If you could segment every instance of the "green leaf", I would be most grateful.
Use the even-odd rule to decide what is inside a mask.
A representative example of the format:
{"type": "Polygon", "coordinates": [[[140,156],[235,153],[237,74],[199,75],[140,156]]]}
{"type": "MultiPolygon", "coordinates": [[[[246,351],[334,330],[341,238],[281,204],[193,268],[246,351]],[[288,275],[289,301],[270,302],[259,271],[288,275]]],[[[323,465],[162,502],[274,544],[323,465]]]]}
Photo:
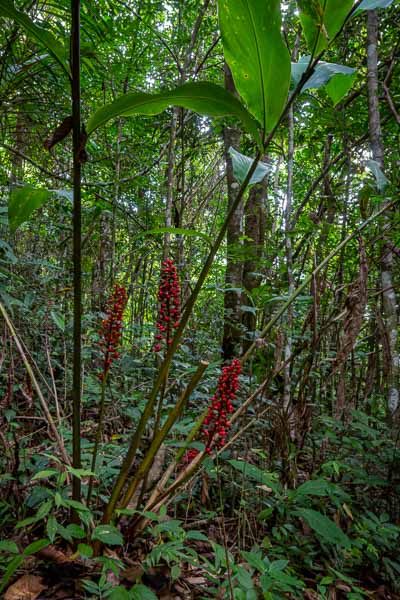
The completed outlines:
{"type": "Polygon", "coordinates": [[[11,540],[1,540],[0,543],[0,552],[6,552],[14,554],[18,554],[19,553],[19,549],[16,543],[11,540]]]}
{"type": "Polygon", "coordinates": [[[389,181],[384,174],[378,162],[371,159],[365,160],[365,165],[372,173],[376,181],[377,188],[382,194],[389,183],[389,181]]]}
{"type": "Polygon", "coordinates": [[[231,70],[236,87],[251,112],[259,122],[265,132],[271,131],[277,123],[287,99],[290,81],[290,59],[288,50],[282,39],[280,4],[279,0],[271,0],[264,2],[257,0],[218,0],[218,8],[225,58],[231,70]]]}
{"type": "Polygon", "coordinates": [[[65,330],[65,321],[64,317],[60,315],[56,312],[53,310],[51,310],[50,313],[51,317],[53,321],[60,330],[63,331],[65,330]]]}
{"type": "Polygon", "coordinates": [[[209,541],[208,537],[204,534],[196,530],[191,530],[187,532],[187,539],[209,542],[209,541]]]}
{"type": "Polygon", "coordinates": [[[312,529],[325,541],[332,544],[336,544],[340,546],[347,547],[350,545],[350,540],[336,524],[331,519],[312,509],[298,509],[293,513],[305,520],[312,529]]]}
{"type": "Polygon", "coordinates": [[[386,8],[390,6],[393,2],[393,0],[363,0],[363,1],[358,8],[356,12],[361,11],[372,10],[382,8],[386,8]]]}
{"type": "Polygon", "coordinates": [[[86,544],[81,543],[79,544],[78,545],[77,550],[81,556],[85,557],[86,558],[91,558],[93,555],[93,551],[92,547],[86,544]]]}
{"type": "Polygon", "coordinates": [[[107,545],[123,545],[123,538],[121,534],[117,528],[111,525],[98,525],[94,530],[92,534],[92,540],[98,540],[107,545]]]}
{"type": "Polygon", "coordinates": [[[2,0],[0,4],[0,17],[11,19],[23,28],[29,35],[32,38],[42,46],[46,48],[50,54],[61,66],[69,78],[70,76],[70,70],[68,62],[66,59],[67,51],[63,44],[62,44],[47,30],[35,24],[28,15],[16,9],[12,2],[9,0],[2,0]]]}
{"type": "Polygon", "coordinates": [[[87,125],[87,131],[89,135],[99,127],[105,124],[111,119],[122,116],[130,116],[139,114],[146,115],[156,115],[163,111],[170,106],[179,106],[191,110],[200,114],[215,117],[233,116],[240,120],[245,131],[250,132],[257,141],[259,137],[257,123],[237,98],[220,86],[207,82],[195,82],[185,84],[170,91],[165,91],[158,94],[136,93],[125,94],[111,103],[104,106],[95,112],[90,118],[87,125]]]}
{"type": "Polygon", "coordinates": [[[48,469],[50,470],[45,470],[38,472],[32,477],[31,481],[34,481],[40,479],[47,479],[55,475],[56,475],[60,473],[56,470],[48,469]]]}
{"type": "Polygon", "coordinates": [[[240,471],[244,476],[256,481],[271,488],[274,493],[279,493],[279,489],[276,481],[273,480],[269,474],[263,471],[254,465],[241,460],[232,459],[228,461],[231,466],[240,471]]]}
{"type": "Polygon", "coordinates": [[[294,493],[294,498],[296,499],[307,496],[317,496],[321,497],[330,495],[330,488],[331,484],[323,479],[316,479],[307,481],[299,486],[294,493]]]}
{"type": "Polygon", "coordinates": [[[300,19],[309,50],[316,56],[327,47],[329,42],[333,39],[340,30],[353,5],[353,0],[296,0],[300,10],[300,19]]]}
{"type": "Polygon", "coordinates": [[[34,188],[29,186],[25,186],[21,188],[13,188],[10,194],[8,206],[8,213],[9,225],[12,233],[14,233],[21,224],[28,220],[33,212],[44,204],[52,194],[47,189],[41,188],[34,188]]]}
{"type": "Polygon", "coordinates": [[[41,539],[32,543],[25,548],[23,552],[23,555],[28,556],[32,555],[41,550],[49,545],[50,545],[50,541],[47,539],[41,539]]]}
{"type": "Polygon", "coordinates": [[[328,95],[332,101],[334,106],[335,106],[344,98],[351,88],[354,82],[355,78],[355,74],[351,75],[345,75],[339,73],[330,79],[330,80],[326,87],[326,91],[328,95]]]}
{"type": "Polygon", "coordinates": [[[50,515],[47,522],[46,529],[47,534],[50,541],[52,543],[54,542],[58,529],[58,524],[56,518],[52,515],[50,515]]]}
{"type": "Polygon", "coordinates": [[[117,586],[112,590],[111,594],[107,596],[108,600],[132,600],[132,596],[128,591],[127,589],[122,586],[117,586]]]}
{"type": "Polygon", "coordinates": [[[157,600],[157,596],[146,586],[142,584],[136,584],[136,585],[132,587],[130,591],[132,600],[157,600]]]}
{"type": "Polygon", "coordinates": [[[71,523],[67,525],[67,531],[71,534],[72,538],[81,539],[85,538],[86,537],[86,533],[85,532],[81,527],[76,524],[71,523]]]}
{"type": "MultiPolygon", "coordinates": [[[[320,61],[317,66],[316,66],[312,75],[303,86],[301,92],[303,92],[308,89],[317,89],[327,84],[334,77],[339,74],[345,75],[349,77],[354,75],[356,70],[354,68],[339,64],[320,61]]],[[[297,85],[308,66],[310,61],[311,56],[302,56],[297,63],[292,63],[292,85],[293,87],[297,85]]],[[[353,82],[351,78],[351,86],[353,82]]]]}
{"type": "Polygon", "coordinates": [[[178,235],[182,235],[196,237],[200,237],[204,239],[209,243],[211,241],[209,236],[201,232],[194,230],[185,229],[172,227],[162,227],[160,228],[152,229],[144,231],[135,236],[132,240],[136,240],[142,237],[149,235],[160,235],[166,233],[172,233],[178,235]]]}
{"type": "MultiPolygon", "coordinates": [[[[232,159],[233,170],[235,179],[241,183],[243,182],[254,160],[238,152],[231,146],[228,151],[232,159]]],[[[266,177],[270,171],[270,165],[263,162],[258,162],[256,169],[251,178],[248,184],[253,184],[261,182],[266,177]]]]}
{"type": "Polygon", "coordinates": [[[16,571],[22,563],[24,559],[24,555],[16,555],[11,561],[8,565],[6,570],[1,580],[0,585],[0,593],[7,587],[8,583],[16,571]]]}

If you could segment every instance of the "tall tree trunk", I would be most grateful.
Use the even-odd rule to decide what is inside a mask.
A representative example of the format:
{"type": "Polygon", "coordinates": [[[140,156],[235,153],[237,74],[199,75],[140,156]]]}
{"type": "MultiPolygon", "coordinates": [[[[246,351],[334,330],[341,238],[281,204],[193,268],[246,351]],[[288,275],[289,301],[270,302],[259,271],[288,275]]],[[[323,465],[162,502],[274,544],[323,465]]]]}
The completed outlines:
{"type": "MultiPolygon", "coordinates": [[[[242,232],[243,202],[241,201],[227,227],[227,260],[225,278],[225,285],[227,289],[224,296],[224,327],[222,349],[224,359],[228,360],[234,357],[240,351],[241,329],[241,310],[240,312],[243,264],[235,255],[235,251],[240,243],[240,237],[242,232]]],[[[233,127],[226,127],[223,133],[228,196],[228,211],[234,202],[239,185],[234,178],[232,160],[228,152],[230,147],[239,149],[240,144],[241,132],[233,127]]],[[[232,75],[228,66],[225,64],[225,86],[228,91],[236,93],[232,75]]]]}
{"type": "MultiPolygon", "coordinates": [[[[248,200],[244,209],[245,217],[245,239],[244,243],[245,251],[245,261],[243,267],[243,285],[247,293],[242,300],[243,305],[248,305],[250,309],[252,305],[249,296],[253,290],[260,286],[262,279],[260,272],[261,267],[260,263],[262,256],[265,237],[265,204],[268,181],[267,175],[263,181],[253,186],[250,190],[248,200]]],[[[253,339],[257,321],[255,313],[250,310],[243,313],[243,324],[245,328],[247,340],[244,343],[244,351],[248,348],[253,339]]]]}
{"type": "MultiPolygon", "coordinates": [[[[170,138],[168,152],[168,163],[166,175],[167,191],[165,217],[165,226],[168,228],[172,227],[173,223],[174,184],[175,154],[175,147],[177,128],[178,108],[174,108],[171,120],[170,131],[170,138]]],[[[163,256],[164,259],[168,258],[170,245],[171,234],[167,232],[164,237],[163,256]]]]}
{"type": "MultiPolygon", "coordinates": [[[[73,414],[72,420],[73,426],[73,466],[76,470],[81,468],[81,329],[82,298],[81,273],[81,159],[80,155],[81,147],[80,83],[80,0],[72,0],[71,5],[72,17],[71,40],[71,60],[72,82],[71,90],[72,102],[73,130],[73,280],[74,302],[73,337],[73,354],[72,363],[73,375],[72,406],[73,414]]],[[[73,476],[72,485],[72,496],[74,501],[80,501],[81,495],[81,482],[79,477],[73,476]]]]}
{"type": "MultiPolygon", "coordinates": [[[[398,412],[399,400],[399,355],[397,346],[398,342],[398,325],[397,302],[393,284],[393,254],[392,247],[387,233],[384,237],[380,266],[381,271],[380,280],[382,292],[384,319],[390,354],[389,359],[389,366],[387,382],[387,397],[389,413],[393,416],[398,412]]],[[[370,145],[373,158],[384,169],[384,151],[379,110],[378,69],[378,54],[377,50],[379,23],[377,10],[367,11],[367,36],[368,88],[369,124],[370,145]]],[[[386,213],[384,217],[384,230],[390,229],[391,223],[391,213],[386,213]]]]}

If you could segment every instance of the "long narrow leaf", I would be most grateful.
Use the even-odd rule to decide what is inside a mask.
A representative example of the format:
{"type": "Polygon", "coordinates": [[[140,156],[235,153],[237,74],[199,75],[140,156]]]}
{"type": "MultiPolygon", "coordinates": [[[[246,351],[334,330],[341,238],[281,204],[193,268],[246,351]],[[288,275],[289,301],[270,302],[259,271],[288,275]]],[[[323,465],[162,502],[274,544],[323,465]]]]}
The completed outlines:
{"type": "Polygon", "coordinates": [[[111,103],[104,106],[95,112],[90,118],[87,125],[88,135],[111,119],[122,116],[130,116],[138,114],[145,115],[156,115],[163,111],[170,106],[178,106],[191,110],[200,114],[215,117],[233,116],[240,120],[245,130],[253,135],[254,139],[258,139],[258,128],[256,122],[240,101],[223,88],[215,84],[206,82],[195,82],[185,84],[170,91],[165,91],[158,94],[136,93],[129,93],[122,96],[111,103]]]}
{"type": "Polygon", "coordinates": [[[290,82],[290,56],[281,36],[281,17],[279,0],[270,0],[263,2],[256,0],[218,0],[219,19],[223,42],[225,58],[232,72],[236,87],[252,113],[261,124],[265,132],[271,131],[278,121],[286,101],[290,82]]]}
{"type": "Polygon", "coordinates": [[[14,21],[24,29],[30,37],[37,41],[41,45],[45,47],[48,51],[64,70],[68,77],[70,77],[70,69],[66,59],[67,53],[65,48],[50,32],[35,24],[29,16],[23,12],[16,9],[12,2],[9,0],[1,0],[0,5],[0,17],[7,18],[14,21]]]}

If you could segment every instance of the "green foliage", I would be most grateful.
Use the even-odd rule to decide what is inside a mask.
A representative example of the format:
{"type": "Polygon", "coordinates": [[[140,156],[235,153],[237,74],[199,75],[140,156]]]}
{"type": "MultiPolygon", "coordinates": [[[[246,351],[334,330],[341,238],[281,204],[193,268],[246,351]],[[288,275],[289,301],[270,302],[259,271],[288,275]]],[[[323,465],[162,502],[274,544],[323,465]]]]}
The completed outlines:
{"type": "Polygon", "coordinates": [[[28,186],[13,188],[10,194],[8,209],[8,218],[11,232],[15,232],[20,225],[29,220],[33,212],[42,206],[50,198],[51,194],[47,189],[41,188],[36,188],[28,186]]]}
{"type": "Polygon", "coordinates": [[[353,4],[353,0],[344,0],[340,3],[335,0],[298,0],[298,4],[300,11],[300,17],[303,30],[307,42],[308,48],[312,53],[316,57],[321,51],[325,49],[338,33],[343,25],[346,18],[349,14],[353,4]]]}
{"type": "Polygon", "coordinates": [[[225,58],[231,70],[237,90],[246,103],[250,111],[262,126],[264,132],[270,132],[277,123],[287,99],[290,79],[290,57],[281,35],[281,23],[280,4],[279,0],[273,0],[261,6],[257,0],[219,0],[218,4],[220,24],[223,42],[225,58]]]}
{"type": "Polygon", "coordinates": [[[17,10],[11,0],[2,0],[0,7],[0,17],[6,18],[14,21],[26,31],[30,37],[47,50],[50,54],[59,64],[67,76],[70,77],[70,70],[67,58],[67,53],[65,48],[61,42],[53,36],[51,32],[33,22],[27,14],[21,11],[17,10]]]}
{"type": "Polygon", "coordinates": [[[145,115],[156,115],[163,111],[170,106],[180,106],[208,116],[217,117],[233,116],[238,119],[245,130],[252,134],[256,141],[258,137],[257,124],[241,103],[231,94],[223,88],[212,83],[204,82],[186,83],[172,91],[165,91],[158,94],[135,93],[125,94],[110,104],[102,107],[89,118],[87,129],[89,134],[112,119],[121,116],[130,116],[138,114],[145,115]]]}

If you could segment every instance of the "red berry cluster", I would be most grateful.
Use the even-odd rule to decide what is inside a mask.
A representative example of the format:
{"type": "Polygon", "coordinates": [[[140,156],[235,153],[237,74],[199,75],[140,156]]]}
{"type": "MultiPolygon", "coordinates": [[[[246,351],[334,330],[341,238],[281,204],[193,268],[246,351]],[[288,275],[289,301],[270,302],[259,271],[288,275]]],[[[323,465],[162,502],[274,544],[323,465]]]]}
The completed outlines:
{"type": "Polygon", "coordinates": [[[107,316],[102,320],[100,332],[101,339],[99,345],[104,356],[103,371],[97,375],[99,379],[103,380],[107,374],[110,367],[113,361],[118,359],[120,355],[117,349],[121,337],[123,313],[127,303],[127,293],[125,287],[116,284],[112,293],[107,303],[106,314],[107,316]]]}
{"type": "MultiPolygon", "coordinates": [[[[217,437],[217,445],[221,448],[225,445],[226,441],[227,431],[231,425],[228,416],[235,410],[232,403],[239,386],[239,377],[241,370],[241,364],[238,359],[234,359],[230,365],[224,367],[218,383],[216,394],[211,399],[211,403],[209,407],[208,412],[203,422],[201,433],[205,440],[206,447],[205,450],[207,454],[211,454],[214,440],[217,437]]],[[[185,456],[185,462],[191,462],[199,452],[194,449],[190,449],[185,456]]]]}
{"type": "Polygon", "coordinates": [[[165,259],[162,264],[161,274],[158,294],[159,310],[158,319],[156,325],[158,332],[155,337],[155,342],[153,348],[154,352],[160,352],[161,348],[161,344],[164,340],[167,347],[172,343],[173,333],[173,329],[179,327],[180,319],[180,289],[178,276],[176,267],[172,259],[165,259]]]}

